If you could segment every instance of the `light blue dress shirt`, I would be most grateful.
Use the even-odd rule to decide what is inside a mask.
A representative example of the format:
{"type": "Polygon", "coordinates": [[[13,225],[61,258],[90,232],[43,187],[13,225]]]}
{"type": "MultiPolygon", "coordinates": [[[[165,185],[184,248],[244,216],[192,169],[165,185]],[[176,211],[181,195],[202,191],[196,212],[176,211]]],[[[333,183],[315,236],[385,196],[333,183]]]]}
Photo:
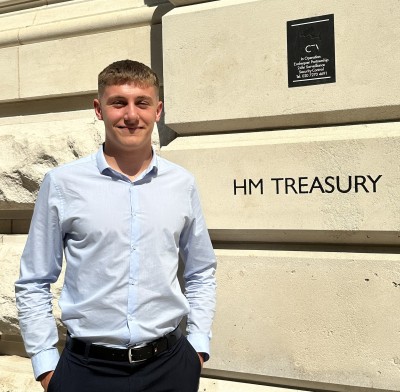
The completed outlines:
{"type": "Polygon", "coordinates": [[[196,351],[209,353],[210,330],[215,308],[215,275],[216,261],[204,220],[193,176],[184,169],[154,154],[149,167],[134,181],[110,168],[106,161],[101,147],[97,153],[57,168],[47,173],[41,186],[35,207],[27,242],[21,260],[20,278],[16,283],[16,297],[21,330],[27,352],[31,357],[35,377],[56,367],[59,357],[55,344],[59,341],[52,310],[50,284],[57,280],[61,270],[64,250],[66,262],[66,274],[59,303],[62,313],[62,320],[71,335],[93,343],[119,348],[154,340],[176,328],[184,316],[188,316],[187,328],[188,338],[196,351]],[[185,295],[181,290],[177,275],[179,253],[184,263],[185,295]]]}

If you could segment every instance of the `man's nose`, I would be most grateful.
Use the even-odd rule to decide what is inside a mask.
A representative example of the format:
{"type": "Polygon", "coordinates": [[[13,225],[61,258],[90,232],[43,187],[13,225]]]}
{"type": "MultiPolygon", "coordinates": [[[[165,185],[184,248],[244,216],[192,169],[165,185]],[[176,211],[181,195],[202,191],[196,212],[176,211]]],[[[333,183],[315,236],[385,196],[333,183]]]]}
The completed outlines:
{"type": "Polygon", "coordinates": [[[137,108],[132,104],[128,105],[126,105],[126,109],[124,115],[124,120],[129,122],[138,121],[138,117],[137,108]]]}

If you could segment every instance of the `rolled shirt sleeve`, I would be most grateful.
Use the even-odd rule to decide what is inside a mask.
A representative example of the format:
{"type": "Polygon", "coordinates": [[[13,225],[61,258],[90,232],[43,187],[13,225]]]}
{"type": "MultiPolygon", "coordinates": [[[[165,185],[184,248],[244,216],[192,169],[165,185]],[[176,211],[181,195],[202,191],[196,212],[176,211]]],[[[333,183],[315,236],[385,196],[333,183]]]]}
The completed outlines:
{"type": "Polygon", "coordinates": [[[41,186],[35,206],[28,238],[21,259],[20,276],[15,285],[16,300],[22,337],[24,341],[27,354],[31,357],[35,378],[48,371],[54,370],[59,358],[59,354],[55,346],[58,341],[58,333],[56,323],[52,311],[52,295],[49,286],[58,279],[62,265],[62,236],[59,217],[61,205],[58,191],[49,174],[47,174],[41,186]]]}
{"type": "Polygon", "coordinates": [[[192,186],[190,199],[192,215],[191,219],[187,226],[183,231],[181,237],[181,253],[185,266],[184,274],[185,288],[185,295],[190,305],[190,311],[188,316],[187,325],[188,340],[192,344],[196,351],[205,353],[205,360],[208,360],[210,352],[211,326],[214,317],[216,298],[216,282],[215,278],[216,264],[215,256],[203,215],[200,203],[198,192],[195,185],[192,186]]]}

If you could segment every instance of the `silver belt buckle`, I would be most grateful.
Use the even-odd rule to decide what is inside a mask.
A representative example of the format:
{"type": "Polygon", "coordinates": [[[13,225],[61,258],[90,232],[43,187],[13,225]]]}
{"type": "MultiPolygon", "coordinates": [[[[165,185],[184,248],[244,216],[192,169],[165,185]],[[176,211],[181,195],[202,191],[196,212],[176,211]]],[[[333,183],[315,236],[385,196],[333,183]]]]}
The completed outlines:
{"type": "Polygon", "coordinates": [[[146,359],[136,360],[132,360],[132,349],[135,349],[135,346],[128,348],[128,360],[130,364],[143,362],[147,360],[146,359]]]}

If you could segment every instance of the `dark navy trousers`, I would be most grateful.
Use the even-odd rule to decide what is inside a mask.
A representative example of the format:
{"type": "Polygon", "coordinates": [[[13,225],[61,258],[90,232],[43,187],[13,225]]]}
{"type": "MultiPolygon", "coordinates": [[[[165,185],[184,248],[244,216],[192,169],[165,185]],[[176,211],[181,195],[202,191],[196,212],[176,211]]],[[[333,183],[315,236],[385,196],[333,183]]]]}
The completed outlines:
{"type": "Polygon", "coordinates": [[[49,385],[48,392],[198,392],[201,366],[197,353],[183,335],[174,346],[158,356],[143,363],[132,364],[128,362],[118,362],[94,359],[73,353],[65,347],[49,385]]]}

